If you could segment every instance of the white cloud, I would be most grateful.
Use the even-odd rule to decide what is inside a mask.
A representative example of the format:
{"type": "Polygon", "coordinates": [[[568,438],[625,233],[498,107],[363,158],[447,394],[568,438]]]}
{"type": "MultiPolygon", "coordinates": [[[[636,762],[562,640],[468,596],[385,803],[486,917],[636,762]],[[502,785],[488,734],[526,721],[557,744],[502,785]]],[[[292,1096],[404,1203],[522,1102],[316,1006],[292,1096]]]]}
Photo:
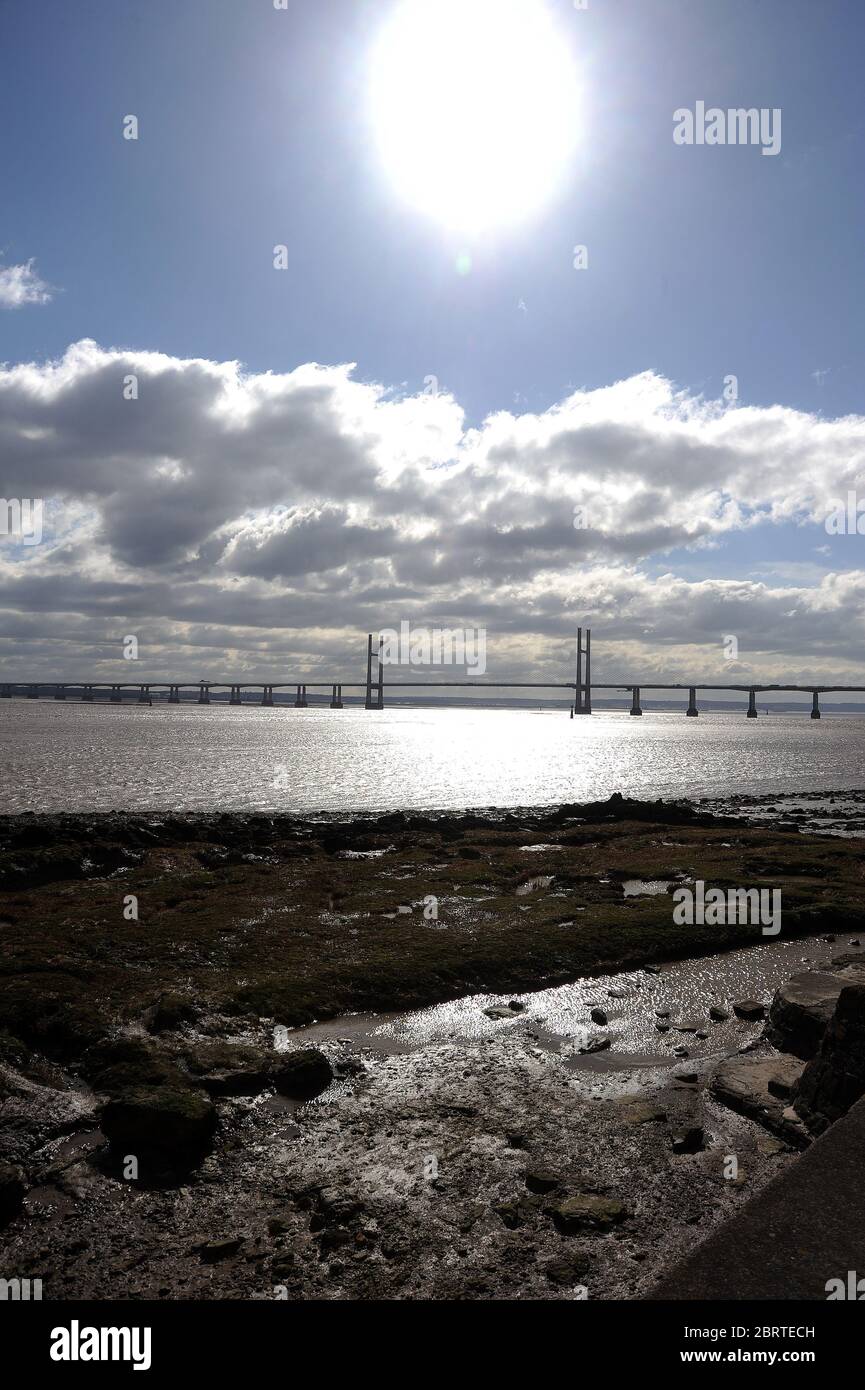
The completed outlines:
{"type": "Polygon", "coordinates": [[[681,391],[651,371],[595,391],[578,391],[544,412],[499,412],[472,430],[451,394],[397,394],[388,386],[356,380],[354,366],[306,364],[286,373],[246,373],[238,363],[111,349],[83,340],[55,362],[0,367],[0,443],[6,495],[52,499],[70,521],[25,554],[0,546],[0,651],[5,663],[75,673],[84,641],[101,647],[116,631],[149,633],[149,661],[168,671],[190,647],[221,670],[267,671],[270,658],[317,651],[337,669],[356,634],[410,620],[487,626],[490,678],[562,679],[578,622],[592,621],[600,661],[613,679],[633,669],[658,676],[722,674],[722,636],[737,633],[741,659],[765,679],[793,679],[795,673],[865,684],[862,538],[836,538],[844,573],[772,557],[775,529],[819,524],[834,498],[865,484],[865,416],[829,419],[781,406],[730,409],[681,391]],[[726,537],[750,530],[756,560],[751,578],[717,577],[726,537]],[[685,546],[689,549],[686,579],[668,559],[685,546]],[[124,378],[138,377],[138,399],[124,399],[124,378]],[[576,505],[585,507],[587,526],[574,528],[576,505]]]}
{"type": "Polygon", "coordinates": [[[27,304],[42,304],[50,302],[52,295],[50,287],[41,278],[34,269],[34,260],[32,258],[22,264],[4,267],[0,266],[0,308],[17,308],[27,304]]]}

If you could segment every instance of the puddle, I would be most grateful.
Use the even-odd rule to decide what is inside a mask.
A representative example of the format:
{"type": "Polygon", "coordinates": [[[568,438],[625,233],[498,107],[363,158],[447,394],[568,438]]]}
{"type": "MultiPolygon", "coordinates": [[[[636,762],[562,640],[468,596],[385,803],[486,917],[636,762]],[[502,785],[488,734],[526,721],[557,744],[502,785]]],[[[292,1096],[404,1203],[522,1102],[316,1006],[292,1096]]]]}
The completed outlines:
{"type": "Polygon", "coordinates": [[[852,949],[846,937],[831,944],[813,937],[761,944],[713,956],[669,962],[658,976],[639,970],[576,980],[572,983],[528,993],[477,994],[408,1013],[360,1014],[284,1032],[284,1046],[295,1047],[339,1041],[342,1046],[372,1056],[390,1055],[443,1045],[509,1037],[515,1042],[567,1056],[567,1066],[601,1072],[660,1065],[677,1066],[683,1059],[672,1050],[681,1045],[695,1061],[730,1054],[759,1036],[764,1022],[747,1022],[732,1015],[732,1002],[751,997],[769,1004],[776,988],[794,973],[819,966],[852,949]],[[601,1032],[611,1036],[610,1050],[581,1056],[577,1050],[587,1037],[601,1032]],[[492,1020],[484,1010],[507,1005],[513,999],[524,1005],[523,1011],[510,1017],[492,1020]],[[708,1011],[711,1004],[727,1006],[732,1017],[726,1022],[710,1022],[708,1011]],[[590,1021],[591,1008],[603,1008],[608,1020],[603,1026],[590,1021]],[[676,1028],[684,1022],[708,1033],[704,1040],[676,1028]],[[669,1025],[669,1031],[659,1032],[657,1023],[669,1025]]]}
{"type": "Polygon", "coordinates": [[[645,896],[653,896],[667,893],[672,886],[672,881],[631,879],[623,882],[624,897],[645,896]]]}
{"type": "Polygon", "coordinates": [[[516,887],[516,896],[525,896],[531,893],[550,887],[554,879],[554,875],[541,875],[528,880],[516,887]]]}

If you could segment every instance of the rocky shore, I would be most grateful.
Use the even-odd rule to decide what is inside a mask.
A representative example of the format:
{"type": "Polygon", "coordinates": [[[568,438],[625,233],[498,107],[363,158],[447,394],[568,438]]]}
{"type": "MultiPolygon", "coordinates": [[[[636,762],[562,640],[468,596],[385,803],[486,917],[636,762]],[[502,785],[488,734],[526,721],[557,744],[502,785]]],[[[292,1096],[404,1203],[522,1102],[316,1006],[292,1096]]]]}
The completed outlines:
{"type": "Polygon", "coordinates": [[[531,813],[306,821],[275,817],[6,817],[0,828],[0,1276],[42,1277],[47,1298],[529,1298],[636,1297],[850,1106],[860,1091],[865,970],[853,945],[865,927],[860,848],[855,841],[758,826],[683,804],[611,801],[531,813]],[[763,940],[752,925],[676,926],[669,895],[675,885],[699,879],[715,885],[781,888],[784,940],[807,937],[808,963],[770,999],[705,999],[699,1017],[682,1019],[663,1004],[673,962],[755,947],[763,940]],[[309,1024],[363,1011],[412,1010],[478,993],[479,1036],[442,1036],[421,1046],[355,1045],[337,1022],[319,1038],[309,1024]],[[536,1018],[546,990],[579,976],[606,981],[576,1037],[548,1036],[536,1018]],[[657,1045],[650,1056],[628,1052],[621,1021],[629,1006],[651,1012],[657,1045]]]}

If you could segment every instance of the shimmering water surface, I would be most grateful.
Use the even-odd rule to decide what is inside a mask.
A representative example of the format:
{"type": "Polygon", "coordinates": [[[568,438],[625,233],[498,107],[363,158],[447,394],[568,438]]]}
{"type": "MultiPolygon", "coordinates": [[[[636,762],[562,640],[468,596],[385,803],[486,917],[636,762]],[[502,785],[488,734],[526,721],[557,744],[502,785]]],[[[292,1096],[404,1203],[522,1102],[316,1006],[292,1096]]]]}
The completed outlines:
{"type": "Polygon", "coordinates": [[[641,720],[616,711],[571,720],[561,711],[390,708],[381,711],[210,706],[94,706],[71,702],[4,700],[0,702],[0,754],[4,771],[0,807],[7,811],[183,810],[278,810],[296,812],[526,806],[605,798],[615,791],[634,796],[715,796],[853,788],[865,785],[865,715],[839,715],[812,722],[806,715],[777,714],[748,721],[742,713],[703,712],[696,721],[670,712],[646,713],[641,720]]]}

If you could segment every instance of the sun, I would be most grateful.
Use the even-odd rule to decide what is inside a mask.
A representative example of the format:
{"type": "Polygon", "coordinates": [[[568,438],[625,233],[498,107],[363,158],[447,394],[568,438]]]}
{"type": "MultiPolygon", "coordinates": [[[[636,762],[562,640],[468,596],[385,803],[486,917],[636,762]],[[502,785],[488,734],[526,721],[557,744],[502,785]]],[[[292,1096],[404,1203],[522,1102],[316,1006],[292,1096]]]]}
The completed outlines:
{"type": "Polygon", "coordinates": [[[371,70],[371,110],[375,139],[381,161],[401,198],[456,232],[473,233],[514,224],[532,216],[565,184],[580,134],[579,83],[565,34],[557,28],[545,0],[400,0],[373,48],[371,70]]]}

